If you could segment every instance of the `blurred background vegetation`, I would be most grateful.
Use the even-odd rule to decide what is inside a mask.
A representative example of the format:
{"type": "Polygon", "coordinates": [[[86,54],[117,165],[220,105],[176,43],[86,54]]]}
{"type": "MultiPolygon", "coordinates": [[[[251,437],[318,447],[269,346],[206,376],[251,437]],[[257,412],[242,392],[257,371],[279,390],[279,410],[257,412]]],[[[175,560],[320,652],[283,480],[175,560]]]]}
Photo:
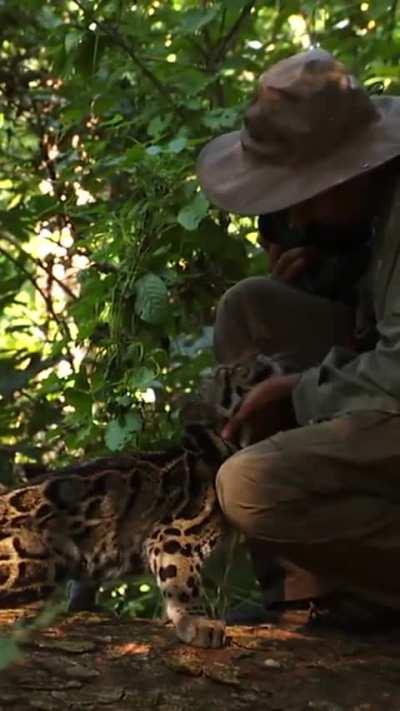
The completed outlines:
{"type": "MultiPolygon", "coordinates": [[[[347,63],[373,93],[400,93],[400,25],[397,0],[306,2],[294,0],[201,0],[56,0],[0,0],[1,61],[0,66],[0,483],[10,485],[18,474],[18,464],[27,462],[57,466],[84,457],[119,451],[126,447],[157,448],[180,435],[175,404],[178,394],[195,389],[201,373],[212,365],[211,336],[215,303],[227,287],[245,276],[267,270],[266,258],[258,246],[254,220],[221,213],[210,206],[195,181],[194,158],[208,138],[239,126],[242,109],[253,95],[258,74],[277,60],[311,45],[321,45],[347,63]]],[[[129,598],[147,600],[148,583],[129,598]]]]}

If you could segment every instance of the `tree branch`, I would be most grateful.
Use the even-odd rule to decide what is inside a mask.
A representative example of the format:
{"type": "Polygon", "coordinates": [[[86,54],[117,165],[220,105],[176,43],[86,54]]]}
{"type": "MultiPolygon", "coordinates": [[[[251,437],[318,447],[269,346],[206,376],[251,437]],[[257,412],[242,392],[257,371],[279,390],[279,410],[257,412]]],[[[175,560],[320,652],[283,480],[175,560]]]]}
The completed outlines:
{"type": "Polygon", "coordinates": [[[58,317],[54,312],[53,307],[50,300],[47,295],[42,289],[33,275],[22,265],[18,259],[13,256],[6,250],[0,246],[0,253],[4,256],[16,266],[25,276],[32,284],[34,287],[42,297],[46,304],[46,306],[49,310],[54,318],[58,323],[58,317]]]}
{"type": "Polygon", "coordinates": [[[224,57],[231,46],[243,23],[247,19],[258,0],[249,0],[242,9],[237,19],[233,24],[230,29],[222,39],[219,45],[216,49],[215,55],[213,59],[215,65],[220,64],[224,57]]]}
{"type": "Polygon", "coordinates": [[[398,0],[393,0],[389,12],[389,29],[390,39],[392,42],[396,23],[396,18],[398,7],[398,0]]]}
{"type": "MultiPolygon", "coordinates": [[[[181,115],[182,111],[172,98],[170,92],[166,89],[164,85],[158,78],[142,61],[126,40],[115,26],[111,26],[107,23],[97,19],[93,12],[91,15],[96,23],[97,27],[107,36],[111,37],[115,44],[125,51],[131,59],[151,83],[156,87],[158,91],[175,112],[181,115]]],[[[86,16],[89,14],[88,10],[80,0],[73,0],[86,16]]]]}
{"type": "Polygon", "coordinates": [[[130,47],[125,39],[115,27],[111,28],[104,23],[97,23],[103,32],[103,33],[109,36],[123,49],[151,83],[155,86],[166,101],[177,114],[182,114],[180,107],[175,103],[171,96],[170,92],[166,89],[164,85],[158,78],[141,60],[132,48],[130,47]]]}
{"type": "MultiPolygon", "coordinates": [[[[44,300],[47,310],[51,316],[58,325],[60,329],[67,337],[70,342],[71,340],[71,335],[68,327],[64,320],[59,318],[59,317],[55,311],[51,300],[48,296],[42,289],[35,278],[20,262],[20,261],[0,246],[0,253],[11,262],[25,275],[26,279],[30,281],[36,290],[44,300]]],[[[66,358],[70,363],[73,370],[73,362],[68,353],[66,358]]]]}

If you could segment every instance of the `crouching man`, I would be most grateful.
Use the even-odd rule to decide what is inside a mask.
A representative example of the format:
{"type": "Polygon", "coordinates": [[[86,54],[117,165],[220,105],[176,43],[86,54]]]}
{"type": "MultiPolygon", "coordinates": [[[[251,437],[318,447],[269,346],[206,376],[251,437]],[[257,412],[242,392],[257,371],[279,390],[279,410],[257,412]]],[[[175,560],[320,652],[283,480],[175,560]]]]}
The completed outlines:
{"type": "Polygon", "coordinates": [[[220,208],[244,215],[262,215],[262,220],[282,227],[263,235],[270,258],[271,276],[246,279],[228,290],[218,306],[215,333],[216,356],[220,362],[233,362],[252,352],[287,354],[299,367],[296,373],[271,378],[253,389],[223,433],[231,439],[244,422],[262,418],[266,437],[233,456],[221,467],[217,481],[219,501],[228,519],[245,534],[251,544],[267,607],[347,593],[374,611],[400,610],[400,305],[400,167],[400,97],[369,96],[344,66],[323,50],[313,49],[277,63],[262,75],[257,96],[245,114],[243,129],[213,139],[201,152],[197,168],[200,182],[209,199],[220,208]],[[329,274],[333,293],[310,288],[310,274],[319,275],[328,265],[330,252],[323,248],[332,239],[343,246],[329,274]],[[276,409],[290,401],[296,426],[274,431],[276,409]],[[314,241],[290,245],[290,234],[317,235],[321,248],[314,241]],[[286,246],[279,245],[279,229],[288,228],[286,246]],[[342,299],[343,281],[348,280],[352,297],[342,299]]]}

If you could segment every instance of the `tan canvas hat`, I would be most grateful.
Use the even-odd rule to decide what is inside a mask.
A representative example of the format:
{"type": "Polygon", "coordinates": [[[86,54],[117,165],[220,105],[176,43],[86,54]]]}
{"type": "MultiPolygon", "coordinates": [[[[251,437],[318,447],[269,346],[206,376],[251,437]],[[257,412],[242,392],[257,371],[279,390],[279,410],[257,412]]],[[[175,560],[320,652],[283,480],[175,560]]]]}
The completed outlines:
{"type": "Polygon", "coordinates": [[[382,96],[370,96],[338,60],[322,49],[312,49],[281,61],[273,66],[261,76],[257,96],[246,112],[242,129],[220,136],[206,145],[199,156],[197,170],[200,183],[211,202],[226,210],[241,214],[252,215],[277,211],[303,201],[336,185],[385,163],[400,154],[400,97],[382,96]]]}

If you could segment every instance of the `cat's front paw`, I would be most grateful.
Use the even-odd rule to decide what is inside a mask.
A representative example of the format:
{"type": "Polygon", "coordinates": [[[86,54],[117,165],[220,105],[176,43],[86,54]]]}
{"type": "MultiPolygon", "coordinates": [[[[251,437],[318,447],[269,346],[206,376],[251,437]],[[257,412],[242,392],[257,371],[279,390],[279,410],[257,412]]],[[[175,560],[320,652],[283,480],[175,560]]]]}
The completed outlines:
{"type": "Polygon", "coordinates": [[[222,647],[226,644],[225,627],[224,623],[220,621],[198,616],[185,615],[176,623],[176,632],[179,639],[187,644],[198,647],[207,648],[217,648],[222,647]]]}

